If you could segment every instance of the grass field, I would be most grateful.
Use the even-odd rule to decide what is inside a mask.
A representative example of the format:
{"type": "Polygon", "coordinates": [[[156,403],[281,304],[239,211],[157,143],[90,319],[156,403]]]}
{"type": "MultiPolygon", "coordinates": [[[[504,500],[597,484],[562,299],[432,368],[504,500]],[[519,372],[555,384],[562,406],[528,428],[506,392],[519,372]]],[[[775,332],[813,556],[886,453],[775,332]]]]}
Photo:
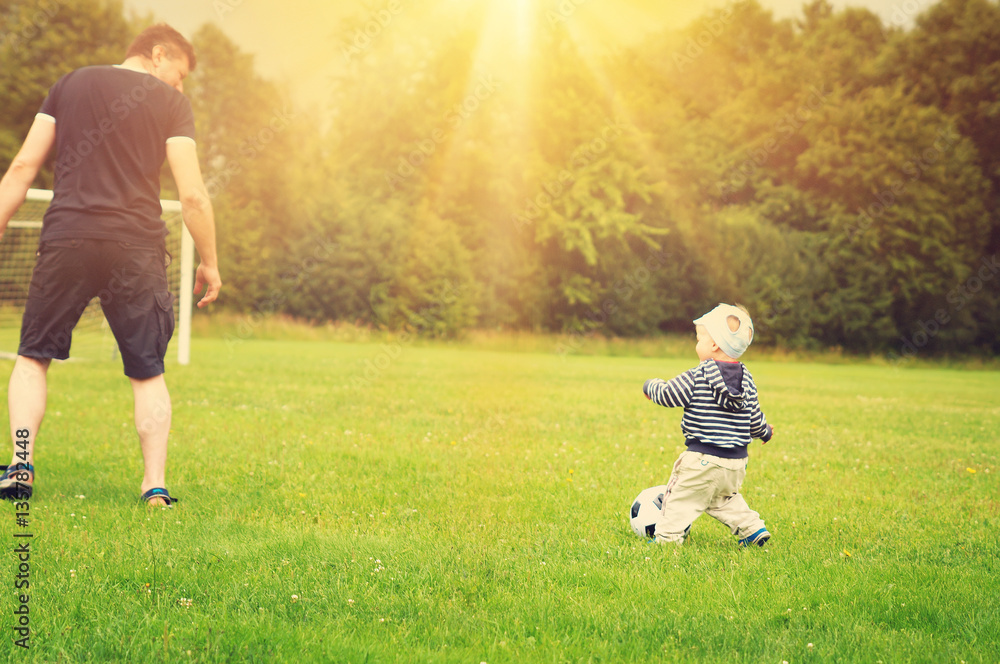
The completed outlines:
{"type": "Polygon", "coordinates": [[[30,651],[13,645],[17,527],[13,505],[0,505],[0,537],[6,552],[0,604],[8,661],[349,662],[995,662],[1000,651],[1000,440],[1000,373],[778,362],[745,358],[760,387],[762,406],[779,433],[765,446],[754,443],[745,493],[774,536],[767,549],[739,550],[726,528],[707,517],[698,520],[684,549],[659,547],[632,535],[625,512],[640,489],[663,483],[682,444],[678,413],[652,405],[640,393],[645,378],[671,376],[697,363],[691,357],[662,359],[502,352],[441,345],[246,340],[238,342],[194,340],[192,366],[167,368],[174,404],[169,486],[182,500],[172,511],[135,505],[141,473],[128,384],[113,362],[67,363],[51,369],[49,411],[38,440],[36,493],[30,504],[30,651]]]}

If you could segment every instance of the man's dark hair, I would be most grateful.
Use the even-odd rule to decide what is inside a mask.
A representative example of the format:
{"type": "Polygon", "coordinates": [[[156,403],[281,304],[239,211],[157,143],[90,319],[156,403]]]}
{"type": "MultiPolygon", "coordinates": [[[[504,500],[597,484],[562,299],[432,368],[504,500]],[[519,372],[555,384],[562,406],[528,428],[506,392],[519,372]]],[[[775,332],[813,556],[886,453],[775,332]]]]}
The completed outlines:
{"type": "Polygon", "coordinates": [[[167,49],[169,57],[173,58],[177,55],[176,51],[180,51],[187,57],[189,70],[193,71],[196,66],[196,57],[193,46],[178,31],[164,23],[148,27],[137,35],[127,50],[126,59],[138,55],[151,58],[153,49],[157,45],[162,45],[167,49]]]}

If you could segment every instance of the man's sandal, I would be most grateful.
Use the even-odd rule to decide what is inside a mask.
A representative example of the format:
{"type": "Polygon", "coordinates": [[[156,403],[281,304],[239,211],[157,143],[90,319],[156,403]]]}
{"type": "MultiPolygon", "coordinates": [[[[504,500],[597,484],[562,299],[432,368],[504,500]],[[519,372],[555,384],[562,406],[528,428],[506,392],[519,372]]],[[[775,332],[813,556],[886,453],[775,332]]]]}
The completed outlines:
{"type": "Polygon", "coordinates": [[[0,499],[27,501],[31,496],[33,491],[34,469],[33,465],[29,463],[18,463],[11,466],[0,466],[4,470],[0,477],[0,499]]]}
{"type": "Polygon", "coordinates": [[[140,500],[151,506],[161,506],[172,507],[172,504],[180,500],[171,496],[165,488],[154,488],[147,491],[140,496],[140,500]]]}

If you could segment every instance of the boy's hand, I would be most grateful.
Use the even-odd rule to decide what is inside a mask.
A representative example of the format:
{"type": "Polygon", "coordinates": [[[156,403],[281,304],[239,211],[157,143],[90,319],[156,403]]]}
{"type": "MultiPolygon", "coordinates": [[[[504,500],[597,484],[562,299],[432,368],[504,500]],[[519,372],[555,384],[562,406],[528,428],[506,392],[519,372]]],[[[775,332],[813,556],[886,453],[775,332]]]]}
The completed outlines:
{"type": "Polygon", "coordinates": [[[768,426],[770,430],[770,436],[769,436],[767,441],[761,441],[762,446],[763,445],[772,440],[775,434],[776,428],[772,425],[768,424],[768,426]]]}

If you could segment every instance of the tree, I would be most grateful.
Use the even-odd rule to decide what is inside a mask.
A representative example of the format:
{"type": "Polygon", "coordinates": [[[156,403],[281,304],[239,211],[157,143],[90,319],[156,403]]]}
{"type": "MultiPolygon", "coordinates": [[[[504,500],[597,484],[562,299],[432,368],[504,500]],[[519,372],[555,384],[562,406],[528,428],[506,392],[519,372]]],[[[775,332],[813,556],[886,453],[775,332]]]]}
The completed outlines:
{"type": "MultiPolygon", "coordinates": [[[[0,129],[0,172],[6,170],[21,144],[51,86],[63,75],[82,66],[122,62],[127,48],[138,27],[123,16],[121,2],[91,0],[36,0],[32,2],[15,2],[11,0],[0,0],[0,23],[4,26],[0,41],[0,100],[4,109],[4,122],[0,129]]],[[[40,186],[51,187],[51,171],[45,170],[40,176],[40,186]]]]}
{"type": "MultiPolygon", "coordinates": [[[[984,196],[985,207],[991,211],[989,236],[984,239],[979,257],[971,262],[968,269],[992,260],[1000,250],[1000,215],[997,211],[1000,200],[1000,136],[996,130],[1000,117],[1000,6],[987,0],[941,0],[918,17],[916,28],[908,32],[896,34],[883,55],[880,71],[883,79],[896,80],[919,103],[933,106],[955,117],[958,131],[972,140],[977,150],[977,162],[991,186],[984,196]]],[[[971,342],[1000,351],[1000,289],[986,288],[974,297],[954,299],[962,302],[963,323],[969,325],[965,330],[979,330],[971,342]]]]}
{"type": "Polygon", "coordinates": [[[284,311],[288,297],[288,275],[295,273],[291,248],[305,228],[301,206],[306,192],[293,191],[301,170],[311,167],[305,161],[291,158],[300,146],[315,143],[298,112],[274,84],[261,78],[255,71],[252,56],[244,53],[216,26],[208,23],[191,39],[199,59],[186,90],[192,101],[198,132],[199,153],[207,187],[215,209],[221,271],[228,287],[224,306],[243,311],[284,311]]]}

